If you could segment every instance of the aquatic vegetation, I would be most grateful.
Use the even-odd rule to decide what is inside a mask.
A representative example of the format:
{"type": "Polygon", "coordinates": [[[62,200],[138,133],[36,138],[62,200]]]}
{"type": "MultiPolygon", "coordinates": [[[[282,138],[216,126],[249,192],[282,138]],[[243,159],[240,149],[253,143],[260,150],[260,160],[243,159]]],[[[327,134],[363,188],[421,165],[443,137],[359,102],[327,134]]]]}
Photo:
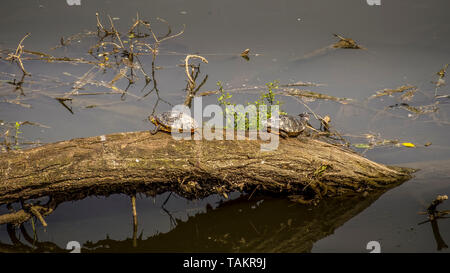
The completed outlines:
{"type": "MultiPolygon", "coordinates": [[[[266,83],[267,91],[261,92],[259,98],[253,102],[247,102],[247,106],[255,106],[256,112],[256,120],[250,120],[248,116],[243,113],[239,112],[235,112],[230,108],[226,106],[232,106],[236,108],[237,104],[231,102],[233,95],[228,91],[224,90],[222,82],[218,81],[217,84],[220,94],[220,95],[217,99],[219,105],[223,106],[225,109],[225,113],[227,117],[226,128],[233,128],[241,130],[259,130],[262,126],[259,112],[262,106],[263,107],[267,108],[266,117],[267,120],[272,117],[272,106],[276,106],[280,107],[282,104],[281,100],[276,99],[276,95],[274,91],[279,88],[279,82],[275,81],[266,83]],[[234,114],[234,122],[232,125],[232,120],[229,118],[234,114]],[[233,111],[233,113],[229,112],[233,111]]],[[[279,110],[277,115],[286,115],[286,113],[279,110]]]]}
{"type": "Polygon", "coordinates": [[[19,150],[25,147],[32,147],[36,146],[41,145],[40,141],[36,140],[37,141],[31,141],[27,139],[23,136],[22,129],[24,125],[29,125],[42,128],[49,128],[48,126],[41,124],[33,122],[28,121],[24,121],[6,122],[0,119],[0,152],[4,152],[12,150],[19,150]]]}
{"type": "Polygon", "coordinates": [[[339,41],[330,45],[320,48],[308,53],[303,55],[302,57],[291,60],[294,62],[310,59],[319,56],[324,55],[332,51],[339,49],[357,49],[368,50],[364,47],[363,47],[356,43],[356,41],[350,38],[346,38],[342,36],[337,34],[333,34],[333,36],[339,39],[339,41]]]}
{"type": "Polygon", "coordinates": [[[302,98],[304,98],[309,101],[322,100],[329,100],[345,104],[354,100],[353,99],[345,98],[340,98],[320,93],[308,90],[303,90],[292,88],[288,88],[290,89],[286,89],[283,91],[286,95],[290,96],[294,96],[302,98]]]}
{"type": "Polygon", "coordinates": [[[337,34],[332,34],[336,37],[340,39],[339,40],[337,43],[333,44],[333,48],[354,49],[364,49],[364,48],[357,44],[354,40],[350,38],[346,38],[337,34]]]}
{"type": "Polygon", "coordinates": [[[441,70],[436,73],[438,77],[437,81],[435,82],[432,81],[432,83],[434,83],[436,87],[435,88],[435,97],[437,97],[438,96],[437,91],[438,93],[438,88],[439,88],[446,85],[445,77],[446,75],[446,71],[449,65],[450,64],[446,64],[441,70]]]}
{"type": "MultiPolygon", "coordinates": [[[[394,89],[385,89],[377,91],[375,92],[377,93],[368,98],[370,99],[377,98],[384,96],[391,96],[396,93],[402,93],[407,90],[417,92],[413,90],[417,90],[415,86],[409,85],[403,85],[399,87],[394,89]]],[[[411,93],[407,95],[408,97],[413,96],[411,95],[415,93],[411,93]]]]}

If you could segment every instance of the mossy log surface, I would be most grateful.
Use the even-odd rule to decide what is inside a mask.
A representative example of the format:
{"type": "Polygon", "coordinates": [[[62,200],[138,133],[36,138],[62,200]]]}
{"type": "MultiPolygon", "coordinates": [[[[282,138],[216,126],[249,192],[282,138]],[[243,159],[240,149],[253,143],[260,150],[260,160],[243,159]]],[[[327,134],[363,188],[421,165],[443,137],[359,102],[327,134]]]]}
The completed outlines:
{"type": "Polygon", "coordinates": [[[390,187],[411,177],[411,169],[388,166],[371,161],[345,148],[314,139],[304,137],[300,138],[281,139],[277,150],[269,151],[260,151],[261,140],[213,140],[174,140],[171,135],[162,132],[152,135],[148,131],[120,133],[103,136],[75,139],[49,144],[32,149],[1,154],[0,161],[0,204],[35,198],[43,196],[81,194],[108,194],[117,192],[132,193],[141,192],[151,195],[171,191],[190,199],[204,197],[214,193],[226,195],[229,191],[239,190],[250,191],[254,190],[302,196],[302,200],[319,199],[326,196],[336,196],[351,192],[363,193],[377,188],[390,187]]]}

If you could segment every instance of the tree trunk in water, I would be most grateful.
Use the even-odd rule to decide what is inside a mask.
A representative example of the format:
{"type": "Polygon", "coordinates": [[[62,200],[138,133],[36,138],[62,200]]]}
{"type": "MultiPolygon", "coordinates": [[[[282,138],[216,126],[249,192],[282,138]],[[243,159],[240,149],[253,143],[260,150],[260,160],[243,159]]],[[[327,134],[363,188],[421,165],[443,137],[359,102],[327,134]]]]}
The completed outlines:
{"type": "Polygon", "coordinates": [[[171,191],[190,199],[199,198],[218,193],[227,196],[227,192],[237,190],[252,191],[256,190],[291,195],[293,199],[303,202],[305,200],[318,200],[325,196],[331,197],[353,192],[364,194],[378,188],[391,187],[410,178],[412,169],[391,167],[373,162],[343,147],[306,137],[281,139],[278,148],[272,151],[260,151],[261,140],[212,140],[175,140],[169,134],[161,133],[152,136],[148,131],[120,133],[103,136],[76,139],[49,144],[32,149],[1,154],[0,163],[0,204],[46,196],[62,196],[94,194],[105,195],[118,192],[130,193],[143,192],[150,195],[171,191]]]}

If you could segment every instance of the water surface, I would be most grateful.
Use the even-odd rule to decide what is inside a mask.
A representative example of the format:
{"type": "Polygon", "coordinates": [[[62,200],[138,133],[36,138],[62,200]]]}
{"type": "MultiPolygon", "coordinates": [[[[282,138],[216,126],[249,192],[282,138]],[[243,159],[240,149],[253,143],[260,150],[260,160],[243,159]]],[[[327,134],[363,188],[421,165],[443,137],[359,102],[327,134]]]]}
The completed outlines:
{"type": "MultiPolygon", "coordinates": [[[[155,198],[139,197],[137,202],[139,219],[140,251],[198,251],[365,252],[367,242],[377,240],[385,252],[448,252],[448,248],[439,250],[430,223],[417,225],[427,218],[419,213],[439,194],[450,194],[449,137],[448,99],[439,99],[439,110],[434,114],[411,118],[405,109],[387,109],[392,115],[376,112],[401,101],[398,96],[364,101],[378,90],[409,84],[417,86],[420,91],[410,104],[416,106],[434,104],[436,73],[449,61],[450,23],[448,19],[449,2],[444,0],[419,1],[415,0],[382,1],[382,6],[368,6],[364,0],[330,1],[221,1],[217,0],[175,1],[81,1],[81,6],[70,6],[64,1],[17,1],[7,0],[2,2],[0,21],[0,49],[13,49],[28,31],[32,35],[24,41],[25,49],[46,52],[60,56],[81,56],[87,58],[86,47],[92,40],[87,39],[64,48],[51,50],[61,39],[84,30],[95,30],[97,11],[106,25],[106,15],[110,14],[119,30],[126,30],[139,12],[140,17],[147,19],[162,17],[170,23],[175,33],[186,26],[184,34],[163,44],[156,64],[164,68],[156,72],[161,96],[172,104],[184,103],[185,71],[179,65],[187,54],[200,54],[210,61],[200,70],[209,77],[201,91],[216,90],[216,81],[222,81],[227,89],[263,85],[268,82],[290,83],[300,81],[327,84],[307,89],[338,97],[352,98],[365,108],[324,101],[307,103],[315,113],[332,116],[332,123],[343,135],[379,134],[381,138],[415,143],[418,148],[394,147],[376,148],[365,152],[365,156],[378,162],[422,168],[417,177],[382,195],[347,219],[332,215],[327,231],[313,235],[305,226],[320,230],[327,229],[318,223],[335,203],[308,209],[285,201],[266,197],[219,206],[223,198],[216,196],[194,202],[178,197],[171,198],[166,207],[169,214],[160,208],[168,193],[155,198]],[[303,56],[336,42],[334,33],[353,38],[368,50],[333,50],[308,58],[303,56]],[[228,224],[240,211],[248,211],[251,220],[228,224]],[[240,58],[238,54],[247,48],[251,49],[250,62],[240,58]],[[192,236],[200,231],[203,244],[196,245],[192,236]],[[208,228],[220,222],[224,230],[213,232],[208,228]],[[284,241],[280,237],[283,229],[289,230],[284,241]],[[277,246],[271,240],[286,242],[277,246]],[[173,223],[171,216],[183,222],[173,223]],[[206,203],[212,207],[207,213],[206,203]],[[427,142],[433,143],[428,147],[423,146],[427,142]]],[[[4,102],[16,98],[19,93],[4,82],[15,78],[10,73],[21,75],[16,65],[0,59],[0,121],[11,122],[26,120],[43,124],[48,127],[22,126],[23,136],[30,140],[46,143],[123,131],[149,130],[147,118],[157,102],[154,94],[140,101],[129,95],[124,102],[117,96],[83,97],[73,102],[73,115],[53,98],[71,90],[72,83],[89,70],[90,65],[27,61],[24,66],[40,84],[24,87],[24,101],[30,108],[4,102]],[[85,106],[104,103],[108,104],[90,109],[85,106]],[[48,78],[69,84],[59,86],[48,78]]],[[[98,242],[108,237],[115,242],[109,242],[111,251],[133,251],[130,197],[123,195],[113,195],[109,197],[90,197],[80,201],[64,203],[47,219],[49,226],[45,229],[38,225],[37,234],[40,241],[52,242],[63,249],[68,241],[98,242]]],[[[306,111],[305,107],[291,97],[279,97],[286,112],[295,113],[306,111]]],[[[450,220],[438,221],[441,238],[450,242],[450,220]]],[[[255,100],[257,95],[242,94],[233,96],[235,102],[255,100]]],[[[0,243],[12,244],[4,226],[0,226],[0,243]]],[[[130,94],[142,96],[143,81],[129,89],[130,94]]],[[[216,95],[203,98],[203,105],[217,102],[216,95]]],[[[151,56],[142,57],[143,66],[150,70],[151,56]]],[[[156,111],[170,110],[170,105],[159,102],[156,111]]],[[[449,94],[448,86],[439,89],[439,94],[449,94]]],[[[364,142],[364,139],[353,138],[352,143],[364,142]]],[[[163,24],[157,30],[165,32],[163,24]]]]}

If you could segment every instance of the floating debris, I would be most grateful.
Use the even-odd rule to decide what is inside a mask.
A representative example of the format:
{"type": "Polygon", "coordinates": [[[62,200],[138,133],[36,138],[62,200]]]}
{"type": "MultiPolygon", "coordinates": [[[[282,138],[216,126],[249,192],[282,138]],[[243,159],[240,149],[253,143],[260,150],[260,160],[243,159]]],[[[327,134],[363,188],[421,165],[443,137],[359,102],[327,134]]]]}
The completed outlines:
{"type": "Polygon", "coordinates": [[[248,61],[250,60],[249,55],[250,49],[246,49],[242,52],[241,52],[240,56],[246,60],[248,61]]]}
{"type": "Polygon", "coordinates": [[[435,90],[435,97],[437,96],[437,92],[438,88],[445,85],[446,83],[445,79],[444,79],[446,75],[446,71],[449,65],[450,64],[446,64],[441,70],[436,73],[438,77],[438,80],[435,82],[432,81],[433,85],[434,83],[436,87],[435,90]]]}
{"type": "Polygon", "coordinates": [[[352,39],[346,38],[336,34],[332,34],[336,37],[340,39],[339,41],[335,43],[322,48],[317,49],[311,52],[306,54],[299,58],[296,58],[291,61],[295,62],[300,61],[323,55],[331,51],[338,49],[362,49],[366,50],[367,49],[359,45],[352,39]]]}
{"type": "Polygon", "coordinates": [[[415,144],[409,142],[405,142],[400,144],[403,145],[405,147],[411,148],[415,148],[416,147],[415,144]]]}
{"type": "MultiPolygon", "coordinates": [[[[265,86],[248,86],[250,87],[245,87],[226,89],[222,90],[231,93],[251,93],[247,91],[249,91],[254,92],[267,87],[265,86]]],[[[315,83],[313,82],[309,82],[297,81],[299,82],[284,84],[279,84],[278,87],[293,87],[306,86],[315,87],[326,86],[326,84],[315,83]]],[[[222,92],[219,90],[211,90],[209,91],[204,91],[196,94],[196,96],[205,96],[217,94],[219,94],[222,92]]],[[[282,89],[285,90],[292,90],[290,89],[282,89]]],[[[285,95],[287,94],[281,93],[285,95]]],[[[350,100],[352,99],[348,99],[346,100],[350,100]]]]}
{"type": "Polygon", "coordinates": [[[384,139],[378,135],[370,134],[365,134],[361,136],[351,136],[354,137],[363,137],[367,139],[368,143],[356,143],[351,145],[354,147],[360,149],[365,149],[367,150],[372,149],[376,147],[384,147],[388,146],[399,147],[416,148],[417,147],[414,143],[410,142],[402,142],[396,139],[384,139]]]}
{"type": "Polygon", "coordinates": [[[437,99],[446,98],[450,98],[450,95],[439,95],[434,97],[437,99]]]}
{"type": "Polygon", "coordinates": [[[283,95],[294,96],[304,98],[306,98],[310,100],[317,100],[315,99],[324,100],[329,100],[342,103],[344,104],[354,100],[346,98],[340,98],[328,95],[315,92],[308,90],[304,90],[298,89],[291,88],[283,90],[283,95]]]}
{"type": "Polygon", "coordinates": [[[337,34],[332,34],[336,37],[340,39],[337,43],[333,44],[334,49],[335,48],[350,49],[365,49],[357,44],[353,39],[343,37],[337,34]]]}
{"type": "Polygon", "coordinates": [[[404,85],[394,89],[385,89],[377,91],[375,92],[377,93],[368,98],[371,99],[376,98],[384,96],[391,96],[395,93],[401,93],[408,90],[412,91],[415,90],[412,94],[409,94],[405,97],[411,96],[417,91],[415,86],[411,85],[404,85]]]}
{"type": "Polygon", "coordinates": [[[326,86],[326,84],[321,84],[319,83],[309,82],[298,81],[294,83],[284,84],[280,84],[279,87],[304,87],[308,86],[311,87],[315,87],[326,86]]]}
{"type": "Polygon", "coordinates": [[[446,64],[440,71],[436,73],[439,77],[440,78],[444,78],[446,74],[446,71],[449,65],[450,64],[446,64]]]}
{"type": "Polygon", "coordinates": [[[410,90],[401,95],[401,99],[405,101],[411,101],[415,94],[418,90],[417,88],[414,88],[410,90]]]}
{"type": "Polygon", "coordinates": [[[407,103],[403,103],[395,104],[388,107],[392,108],[401,108],[411,113],[407,116],[412,118],[416,118],[420,115],[428,114],[436,112],[439,108],[437,105],[440,103],[438,102],[435,103],[430,105],[417,106],[417,107],[411,106],[407,103]]]}

